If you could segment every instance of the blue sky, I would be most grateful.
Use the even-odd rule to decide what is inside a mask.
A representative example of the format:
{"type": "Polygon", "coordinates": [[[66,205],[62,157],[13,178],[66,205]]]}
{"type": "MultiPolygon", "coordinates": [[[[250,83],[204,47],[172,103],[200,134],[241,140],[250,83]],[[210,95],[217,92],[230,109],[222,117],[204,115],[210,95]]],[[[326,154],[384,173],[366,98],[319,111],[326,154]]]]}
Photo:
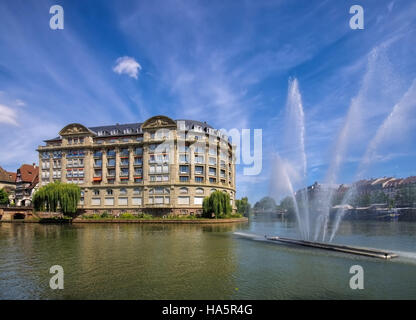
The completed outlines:
{"type": "MultiPolygon", "coordinates": [[[[154,115],[164,114],[176,119],[187,118],[205,121],[218,128],[261,128],[263,132],[263,170],[258,176],[243,176],[242,165],[238,165],[237,197],[248,195],[251,203],[269,193],[272,155],[279,151],[289,79],[297,77],[302,97],[306,127],[306,149],[308,161],[308,183],[324,179],[340,131],[353,101],[359,101],[360,120],[352,132],[337,182],[351,182],[368,144],[392,109],[409,90],[416,75],[416,1],[407,0],[368,0],[348,1],[344,0],[208,1],[173,1],[165,0],[143,1],[30,1],[2,0],[0,6],[0,166],[13,171],[22,163],[37,162],[36,148],[45,139],[55,137],[58,131],[68,123],[76,122],[91,126],[119,123],[141,122],[154,115]],[[365,30],[351,30],[349,26],[349,9],[354,3],[364,7],[365,30]],[[64,9],[64,30],[50,30],[49,25],[49,7],[59,3],[64,9]],[[132,57],[138,64],[137,73],[116,73],[117,58],[132,57]]],[[[397,122],[397,129],[384,136],[367,176],[402,176],[415,175],[415,135],[414,107],[409,107],[404,118],[397,122]]]]}

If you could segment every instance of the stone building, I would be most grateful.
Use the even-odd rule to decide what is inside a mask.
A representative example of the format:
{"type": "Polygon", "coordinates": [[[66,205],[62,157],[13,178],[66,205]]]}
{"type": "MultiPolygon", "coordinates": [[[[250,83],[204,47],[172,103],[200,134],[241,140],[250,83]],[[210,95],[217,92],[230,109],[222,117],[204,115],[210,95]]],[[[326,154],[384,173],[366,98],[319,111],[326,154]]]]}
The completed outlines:
{"type": "Polygon", "coordinates": [[[108,211],[114,213],[129,212],[136,213],[141,212],[161,215],[176,214],[202,214],[202,200],[216,190],[228,193],[234,209],[235,189],[235,172],[234,149],[227,136],[204,122],[188,120],[173,120],[165,116],[155,116],[142,123],[120,124],[88,128],[76,123],[65,126],[59,133],[59,137],[45,141],[47,145],[39,147],[40,184],[44,185],[54,181],[78,184],[82,190],[79,208],[87,213],[108,211]]]}

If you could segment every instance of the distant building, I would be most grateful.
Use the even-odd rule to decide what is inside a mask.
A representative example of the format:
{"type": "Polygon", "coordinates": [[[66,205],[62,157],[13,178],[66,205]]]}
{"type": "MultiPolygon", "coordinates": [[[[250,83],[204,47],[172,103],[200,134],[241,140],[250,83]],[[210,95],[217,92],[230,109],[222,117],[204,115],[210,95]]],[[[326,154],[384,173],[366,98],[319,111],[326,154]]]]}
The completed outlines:
{"type": "Polygon", "coordinates": [[[0,189],[4,189],[5,191],[9,193],[9,197],[10,201],[13,201],[15,196],[16,182],[16,173],[12,172],[9,172],[0,167],[0,189]]]}
{"type": "Polygon", "coordinates": [[[383,188],[383,192],[391,199],[393,199],[396,197],[397,191],[401,183],[404,179],[400,178],[393,178],[384,184],[383,188]]]}
{"type": "Polygon", "coordinates": [[[31,165],[27,164],[23,164],[17,171],[16,176],[16,183],[15,202],[17,206],[30,206],[32,203],[32,197],[35,191],[37,190],[39,181],[39,168],[35,164],[31,165]]]}

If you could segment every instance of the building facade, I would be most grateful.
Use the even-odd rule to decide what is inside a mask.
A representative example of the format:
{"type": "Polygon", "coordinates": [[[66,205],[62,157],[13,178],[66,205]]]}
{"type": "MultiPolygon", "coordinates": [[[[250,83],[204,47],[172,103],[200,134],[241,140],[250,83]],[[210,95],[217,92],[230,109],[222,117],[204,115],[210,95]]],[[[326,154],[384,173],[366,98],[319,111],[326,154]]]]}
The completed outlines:
{"type": "Polygon", "coordinates": [[[165,116],[155,116],[142,123],[138,123],[87,128],[80,124],[69,124],[59,132],[59,137],[45,141],[47,145],[38,147],[41,186],[56,181],[78,184],[82,190],[79,208],[88,214],[108,211],[114,214],[125,212],[140,212],[161,215],[198,214],[202,213],[202,199],[216,190],[229,193],[233,209],[235,206],[235,172],[234,149],[227,136],[203,122],[188,120],[173,120],[165,116]]]}
{"type": "Polygon", "coordinates": [[[16,186],[15,197],[14,201],[17,206],[30,206],[32,203],[32,197],[34,193],[37,189],[39,184],[39,168],[35,164],[31,165],[27,164],[23,164],[17,171],[16,176],[16,186]]]}
{"type": "Polygon", "coordinates": [[[12,204],[14,202],[16,185],[16,173],[13,172],[9,172],[0,167],[0,189],[4,189],[9,195],[9,200],[12,204]]]}

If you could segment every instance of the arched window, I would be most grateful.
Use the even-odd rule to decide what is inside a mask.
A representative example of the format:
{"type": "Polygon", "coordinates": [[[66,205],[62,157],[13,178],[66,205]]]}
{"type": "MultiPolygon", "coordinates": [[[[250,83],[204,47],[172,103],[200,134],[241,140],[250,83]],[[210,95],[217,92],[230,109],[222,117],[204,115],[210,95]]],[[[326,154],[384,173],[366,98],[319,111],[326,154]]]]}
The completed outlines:
{"type": "Polygon", "coordinates": [[[107,189],[107,195],[113,195],[113,190],[111,189],[107,189]]]}
{"type": "Polygon", "coordinates": [[[202,188],[196,188],[196,194],[204,194],[204,189],[202,188]]]}
{"type": "Polygon", "coordinates": [[[180,194],[188,194],[188,188],[184,187],[183,187],[179,189],[180,194]]]}
{"type": "Polygon", "coordinates": [[[127,194],[127,190],[125,188],[121,188],[120,191],[120,195],[126,195],[127,194]]]}
{"type": "Polygon", "coordinates": [[[215,189],[211,189],[210,192],[211,193],[216,192],[214,191],[218,191],[215,189]]]}

